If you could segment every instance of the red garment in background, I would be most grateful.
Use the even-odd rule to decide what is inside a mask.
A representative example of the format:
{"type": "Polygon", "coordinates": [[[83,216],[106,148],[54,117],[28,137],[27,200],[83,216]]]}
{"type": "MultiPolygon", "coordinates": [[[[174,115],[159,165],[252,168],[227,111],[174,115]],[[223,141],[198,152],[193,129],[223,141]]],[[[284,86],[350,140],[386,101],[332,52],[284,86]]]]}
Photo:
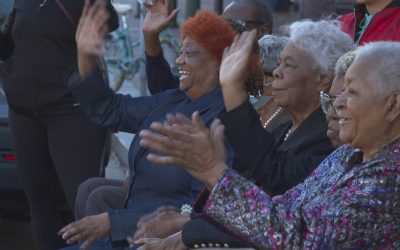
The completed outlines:
{"type": "MultiPolygon", "coordinates": [[[[400,41],[400,0],[394,0],[381,11],[375,14],[364,32],[359,39],[355,40],[356,45],[362,45],[369,42],[376,41],[400,41]]],[[[350,35],[354,39],[356,33],[359,29],[359,25],[363,18],[366,12],[366,8],[365,5],[359,4],[355,5],[354,12],[341,16],[339,19],[342,24],[342,30],[350,35]]]]}

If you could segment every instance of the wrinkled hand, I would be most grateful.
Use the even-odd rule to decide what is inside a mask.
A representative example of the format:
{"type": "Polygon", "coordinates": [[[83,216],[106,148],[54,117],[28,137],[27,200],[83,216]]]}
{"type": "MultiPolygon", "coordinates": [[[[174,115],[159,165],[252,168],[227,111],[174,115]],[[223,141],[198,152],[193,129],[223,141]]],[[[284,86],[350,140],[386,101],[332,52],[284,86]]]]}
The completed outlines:
{"type": "Polygon", "coordinates": [[[153,0],[151,4],[146,2],[144,4],[148,11],[145,17],[143,24],[143,32],[150,34],[157,35],[163,30],[169,26],[171,22],[175,19],[180,9],[176,9],[169,13],[169,0],[153,0]]]}
{"type": "Polygon", "coordinates": [[[109,16],[106,6],[106,0],[97,0],[90,6],[90,0],[85,0],[85,2],[80,20],[78,26],[76,34],[76,40],[78,51],[78,67],[81,78],[87,77],[95,69],[97,57],[103,55],[102,45],[108,29],[107,23],[109,16]]]}
{"type": "Polygon", "coordinates": [[[185,223],[190,220],[190,216],[181,214],[179,209],[175,208],[167,208],[163,207],[148,215],[144,215],[139,221],[137,225],[137,229],[133,238],[133,240],[137,240],[143,238],[163,238],[170,235],[180,231],[185,223]]]}
{"type": "MultiPolygon", "coordinates": [[[[135,242],[135,243],[139,244],[140,243],[147,243],[136,250],[184,250],[189,249],[183,243],[182,239],[181,232],[179,232],[175,234],[168,237],[164,239],[157,239],[153,238],[149,239],[142,239],[135,242]]],[[[133,244],[133,242],[128,240],[128,242],[133,244]]]]}
{"type": "Polygon", "coordinates": [[[225,48],[223,55],[220,71],[220,80],[221,86],[230,86],[245,89],[245,82],[247,77],[247,73],[249,68],[249,62],[253,46],[256,36],[256,30],[244,32],[235,36],[234,40],[231,46],[225,48]]]}
{"type": "Polygon", "coordinates": [[[223,141],[224,133],[224,127],[218,119],[214,120],[209,130],[203,123],[197,111],[192,116],[191,124],[186,117],[185,119],[170,115],[165,124],[154,123],[150,126],[155,132],[144,130],[140,133],[141,138],[140,145],[156,152],[160,154],[151,153],[147,156],[148,160],[155,163],[164,165],[168,164],[179,165],[188,171],[191,175],[205,183],[210,190],[217,181],[219,177],[226,168],[226,153],[223,141]]]}
{"type": "Polygon", "coordinates": [[[92,216],[88,216],[78,221],[72,223],[61,229],[58,234],[65,240],[66,240],[68,244],[73,244],[79,241],[83,242],[80,249],[85,249],[91,245],[95,241],[110,235],[110,225],[109,220],[108,213],[103,213],[101,214],[92,216]]]}
{"type": "Polygon", "coordinates": [[[76,34],[76,41],[79,53],[82,53],[93,56],[103,55],[102,47],[103,41],[108,29],[107,23],[109,16],[106,6],[106,0],[97,0],[90,6],[90,0],[85,0],[85,2],[80,20],[78,26],[76,34]]]}

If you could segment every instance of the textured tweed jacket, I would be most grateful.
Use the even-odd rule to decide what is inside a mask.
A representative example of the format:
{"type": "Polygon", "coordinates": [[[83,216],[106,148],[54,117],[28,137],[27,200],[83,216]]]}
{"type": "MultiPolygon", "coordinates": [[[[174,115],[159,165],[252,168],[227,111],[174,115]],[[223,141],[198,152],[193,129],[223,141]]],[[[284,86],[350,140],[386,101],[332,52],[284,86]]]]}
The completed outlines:
{"type": "Polygon", "coordinates": [[[220,179],[203,207],[203,212],[230,231],[252,244],[258,249],[400,249],[400,140],[399,139],[375,155],[372,159],[362,162],[362,152],[347,145],[342,146],[321,163],[310,178],[282,195],[271,198],[253,184],[245,180],[232,170],[228,170],[220,179]]]}

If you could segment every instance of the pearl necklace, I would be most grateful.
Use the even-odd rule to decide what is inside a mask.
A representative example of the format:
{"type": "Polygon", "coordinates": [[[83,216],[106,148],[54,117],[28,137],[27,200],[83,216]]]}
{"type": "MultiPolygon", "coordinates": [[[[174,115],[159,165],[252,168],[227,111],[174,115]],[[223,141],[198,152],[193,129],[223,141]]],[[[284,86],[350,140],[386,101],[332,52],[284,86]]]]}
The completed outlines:
{"type": "Polygon", "coordinates": [[[289,129],[287,133],[286,133],[284,138],[283,141],[286,141],[290,135],[291,135],[294,130],[295,129],[290,128],[292,129],[289,129]]]}
{"type": "Polygon", "coordinates": [[[283,108],[279,107],[267,120],[263,125],[263,128],[266,128],[270,122],[280,114],[283,110],[283,108]]]}
{"type": "Polygon", "coordinates": [[[47,0],[42,0],[41,5],[40,3],[39,8],[40,10],[43,6],[44,8],[44,6],[47,2],[47,0]]]}

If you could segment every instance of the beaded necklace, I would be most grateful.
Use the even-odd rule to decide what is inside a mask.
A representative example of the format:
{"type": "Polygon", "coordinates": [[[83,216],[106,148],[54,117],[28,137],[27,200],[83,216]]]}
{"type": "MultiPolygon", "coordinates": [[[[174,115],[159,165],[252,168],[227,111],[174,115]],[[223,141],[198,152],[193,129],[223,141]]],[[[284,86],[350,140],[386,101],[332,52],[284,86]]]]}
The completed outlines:
{"type": "Polygon", "coordinates": [[[39,6],[39,10],[41,8],[46,4],[47,0],[42,0],[41,4],[39,6]]]}
{"type": "Polygon", "coordinates": [[[273,120],[283,111],[283,108],[279,107],[267,120],[263,125],[264,128],[266,128],[271,122],[273,120]]]}

